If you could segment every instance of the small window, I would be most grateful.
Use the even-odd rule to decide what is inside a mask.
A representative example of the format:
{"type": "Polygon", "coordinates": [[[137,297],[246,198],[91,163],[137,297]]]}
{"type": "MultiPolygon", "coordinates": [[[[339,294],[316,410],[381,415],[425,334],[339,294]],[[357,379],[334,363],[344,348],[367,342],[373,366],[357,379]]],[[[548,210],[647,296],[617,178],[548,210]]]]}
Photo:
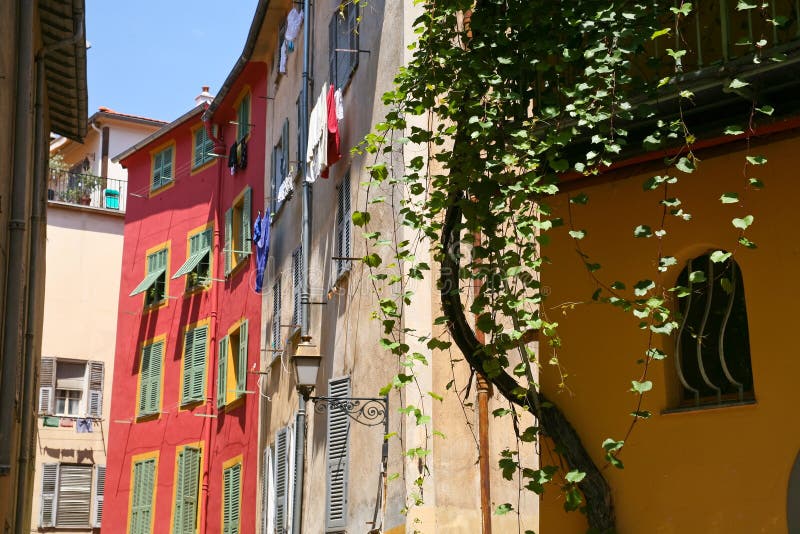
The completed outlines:
{"type": "Polygon", "coordinates": [[[155,458],[149,458],[134,462],[131,480],[130,519],[129,530],[130,534],[151,534],[153,526],[154,512],[154,499],[157,474],[156,469],[157,463],[155,458]]]}
{"type": "Polygon", "coordinates": [[[337,88],[343,88],[348,82],[358,63],[359,36],[358,27],[359,8],[357,4],[347,1],[335,9],[329,25],[329,64],[330,82],[337,88]]]}
{"type": "Polygon", "coordinates": [[[213,229],[208,229],[188,237],[188,256],[186,261],[176,272],[171,279],[176,279],[182,276],[186,275],[186,290],[187,292],[210,285],[211,271],[211,257],[213,233],[213,229]]]}
{"type": "Polygon", "coordinates": [[[681,405],[717,404],[754,399],[754,388],[751,364],[747,312],[742,276],[738,266],[732,258],[718,264],[713,262],[709,254],[690,260],[679,276],[677,283],[683,295],[679,300],[679,326],[675,354],[676,369],[681,388],[681,405]]]}
{"type": "Polygon", "coordinates": [[[88,361],[57,360],[53,358],[42,358],[40,368],[39,413],[48,415],[90,417],[102,417],[102,401],[104,374],[104,362],[88,361]]]}
{"type": "Polygon", "coordinates": [[[343,178],[338,188],[337,203],[336,228],[336,255],[338,259],[336,261],[336,273],[337,277],[350,269],[351,264],[349,258],[351,255],[351,240],[350,177],[349,172],[343,178]]]}
{"type": "Polygon", "coordinates": [[[167,282],[166,272],[168,264],[168,249],[164,248],[147,255],[147,269],[145,278],[140,283],[130,294],[131,297],[141,293],[145,293],[144,303],[145,307],[153,306],[161,303],[166,300],[167,282]]]}
{"type": "Polygon", "coordinates": [[[240,530],[240,518],[241,476],[241,463],[236,463],[223,469],[223,495],[222,512],[223,534],[239,534],[240,530]]]}
{"type": "Polygon", "coordinates": [[[157,341],[143,346],[140,365],[138,413],[139,417],[147,416],[159,413],[160,409],[161,395],[161,372],[163,363],[164,347],[164,341],[157,341]]]}
{"type": "Polygon", "coordinates": [[[288,119],[285,119],[282,129],[281,137],[278,142],[273,148],[271,166],[271,212],[274,213],[279,209],[283,201],[289,198],[293,184],[287,184],[283,183],[289,178],[289,124],[288,119]],[[287,191],[281,192],[281,188],[289,188],[287,191]]]}
{"type": "Polygon", "coordinates": [[[172,534],[195,534],[197,525],[198,513],[198,497],[200,477],[200,469],[201,449],[186,446],[181,448],[177,456],[177,477],[175,483],[174,524],[172,534]]]}
{"type": "Polygon", "coordinates": [[[237,142],[244,140],[249,135],[250,129],[250,93],[244,94],[237,107],[237,142]]]}
{"type": "Polygon", "coordinates": [[[271,325],[271,345],[272,349],[278,351],[281,347],[281,290],[281,282],[279,278],[274,283],[272,292],[273,304],[273,313],[271,325]]]}
{"type": "Polygon", "coordinates": [[[248,186],[234,203],[231,208],[226,211],[225,220],[225,245],[224,249],[225,267],[225,275],[229,275],[250,256],[252,243],[251,234],[252,230],[251,217],[251,200],[252,190],[248,186]]]}
{"type": "Polygon", "coordinates": [[[206,367],[208,348],[208,326],[197,327],[186,331],[184,341],[183,370],[181,400],[182,405],[203,401],[205,397],[206,367]]]}
{"type": "Polygon", "coordinates": [[[173,147],[170,146],[154,154],[153,159],[152,175],[151,190],[156,190],[172,182],[174,178],[173,173],[173,147]]]}
{"type": "Polygon", "coordinates": [[[213,140],[209,138],[204,125],[201,125],[194,133],[193,156],[193,168],[199,167],[212,160],[213,159],[212,152],[213,154],[214,145],[213,140]]]}
{"type": "Polygon", "coordinates": [[[245,395],[248,357],[248,321],[244,321],[231,331],[219,342],[218,365],[217,402],[219,408],[245,395]]]}
{"type": "Polygon", "coordinates": [[[105,476],[105,466],[97,465],[54,463],[45,463],[41,465],[42,481],[40,499],[41,505],[39,527],[46,528],[88,529],[99,525],[101,515],[105,476]]]}

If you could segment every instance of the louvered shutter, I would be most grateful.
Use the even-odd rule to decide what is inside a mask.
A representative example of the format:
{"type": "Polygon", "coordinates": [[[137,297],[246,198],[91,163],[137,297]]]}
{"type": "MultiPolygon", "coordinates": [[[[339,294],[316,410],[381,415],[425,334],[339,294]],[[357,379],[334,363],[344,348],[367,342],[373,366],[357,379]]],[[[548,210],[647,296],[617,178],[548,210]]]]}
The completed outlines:
{"type": "Polygon", "coordinates": [[[231,534],[239,534],[240,518],[240,504],[241,482],[241,464],[237,464],[228,469],[231,473],[231,497],[230,502],[231,506],[230,511],[230,530],[231,534]]]}
{"type": "Polygon", "coordinates": [[[56,514],[56,497],[58,490],[58,481],[59,463],[44,463],[42,466],[42,485],[40,503],[40,527],[51,527],[55,526],[56,514]]]}
{"type": "Polygon", "coordinates": [[[155,469],[156,467],[155,460],[152,459],[134,463],[134,478],[132,502],[130,534],[150,534],[151,530],[151,525],[153,493],[156,478],[155,469]]]}
{"type": "Polygon", "coordinates": [[[293,306],[292,325],[299,325],[300,319],[301,279],[301,263],[302,259],[301,252],[301,247],[297,247],[293,253],[292,258],[292,272],[293,294],[293,306]]]}
{"type": "Polygon", "coordinates": [[[160,406],[160,392],[161,370],[163,363],[164,342],[159,342],[154,344],[151,353],[151,363],[149,376],[150,384],[150,389],[148,401],[148,408],[150,413],[155,413],[159,412],[160,406]]]}
{"type": "Polygon", "coordinates": [[[281,181],[285,180],[288,176],[289,172],[289,122],[287,117],[284,122],[282,130],[281,139],[282,160],[281,177],[281,181]]]}
{"type": "Polygon", "coordinates": [[[186,464],[185,449],[179,452],[177,461],[178,463],[175,484],[175,498],[173,520],[173,534],[184,534],[185,530],[184,523],[184,498],[185,484],[184,484],[186,464]]]}
{"type": "Polygon", "coordinates": [[[271,530],[274,523],[275,506],[274,489],[273,456],[274,452],[274,447],[266,447],[263,453],[263,460],[262,467],[263,471],[262,516],[262,523],[261,534],[267,534],[274,532],[271,530]]]}
{"type": "Polygon", "coordinates": [[[70,465],[60,464],[57,499],[56,527],[72,528],[89,527],[90,523],[92,470],[92,465],[70,465]]]}
{"type": "Polygon", "coordinates": [[[89,361],[88,364],[88,416],[98,418],[102,417],[102,401],[104,381],[104,363],[99,361],[89,361]]]}
{"type": "Polygon", "coordinates": [[[296,455],[295,451],[296,439],[296,415],[295,417],[295,424],[287,428],[287,450],[286,491],[287,500],[286,511],[286,519],[287,531],[291,531],[291,526],[293,523],[294,501],[296,474],[296,455]]]}
{"type": "Polygon", "coordinates": [[[233,209],[231,208],[225,212],[225,223],[224,246],[223,250],[225,261],[224,267],[226,277],[230,274],[232,268],[231,255],[233,253],[232,246],[233,209]]]}
{"type": "Polygon", "coordinates": [[[100,528],[102,519],[104,495],[105,477],[106,469],[105,465],[97,465],[95,469],[95,477],[94,508],[92,524],[93,528],[100,528]]]}
{"type": "Polygon", "coordinates": [[[221,407],[226,404],[227,390],[227,378],[226,374],[227,368],[227,360],[228,338],[227,336],[219,341],[218,360],[217,391],[217,406],[221,407]]]}
{"type": "Polygon", "coordinates": [[[176,483],[176,490],[173,534],[193,534],[196,529],[197,520],[200,461],[200,450],[192,447],[186,447],[179,453],[178,462],[178,473],[176,483]]]}
{"type": "Polygon", "coordinates": [[[244,321],[241,325],[239,331],[239,349],[237,375],[237,397],[244,395],[246,390],[246,381],[248,361],[248,321],[244,321]]]}
{"type": "Polygon", "coordinates": [[[280,326],[281,316],[281,282],[278,278],[273,286],[273,307],[272,330],[271,334],[272,340],[272,349],[279,349],[281,346],[280,326]]]}
{"type": "Polygon", "coordinates": [[[183,372],[181,394],[181,403],[185,404],[191,401],[192,379],[192,371],[194,363],[194,329],[186,331],[185,335],[183,361],[183,372]]]}
{"type": "Polygon", "coordinates": [[[142,357],[139,382],[140,380],[139,402],[138,411],[140,415],[148,414],[148,400],[150,396],[150,380],[149,376],[152,356],[152,349],[153,345],[145,345],[142,350],[142,357]]]}
{"type": "Polygon", "coordinates": [[[51,414],[53,411],[54,385],[56,360],[53,358],[42,358],[40,364],[40,384],[38,409],[39,413],[46,414],[51,414]]]}
{"type": "MultiPolygon", "coordinates": [[[[343,258],[347,258],[351,256],[350,233],[350,176],[348,172],[343,178],[337,192],[337,225],[336,248],[337,256],[343,258]]],[[[337,276],[346,270],[350,268],[350,260],[337,260],[337,276]]]]}
{"type": "Polygon", "coordinates": [[[225,469],[223,472],[223,500],[222,505],[223,509],[222,513],[223,525],[222,534],[230,534],[231,530],[231,475],[229,469],[225,469]]]}
{"type": "MultiPolygon", "coordinates": [[[[347,514],[347,485],[349,454],[349,418],[347,413],[332,407],[328,410],[327,433],[327,440],[326,529],[346,528],[347,514]]],[[[333,398],[344,398],[350,396],[350,377],[329,381],[329,396],[333,398]]]]}
{"type": "MultiPolygon", "coordinates": [[[[359,5],[351,2],[346,5],[346,14],[347,18],[346,22],[347,32],[347,48],[354,50],[359,50],[359,32],[357,27],[359,11],[359,5]]],[[[347,53],[348,59],[347,74],[343,83],[345,83],[358,64],[359,58],[359,53],[347,53]]]]}
{"type": "Polygon", "coordinates": [[[162,152],[162,158],[161,183],[165,184],[173,179],[172,158],[172,147],[169,147],[162,152]]]}
{"type": "Polygon", "coordinates": [[[248,187],[244,191],[241,226],[242,238],[242,253],[241,255],[243,258],[252,251],[252,220],[251,216],[252,204],[252,189],[248,187]]]}
{"type": "Polygon", "coordinates": [[[275,484],[275,531],[278,533],[283,533],[287,527],[287,489],[286,485],[288,466],[288,433],[286,428],[282,428],[276,435],[274,480],[275,484]]]}
{"type": "Polygon", "coordinates": [[[193,364],[191,371],[191,384],[190,395],[193,400],[199,401],[204,399],[205,395],[205,372],[207,360],[208,346],[208,327],[202,327],[194,330],[193,364]]]}
{"type": "Polygon", "coordinates": [[[337,78],[337,65],[339,53],[335,51],[337,47],[338,20],[340,16],[338,7],[334,12],[331,20],[329,24],[329,79],[330,83],[335,85],[335,87],[340,88],[341,86],[337,78]]]}

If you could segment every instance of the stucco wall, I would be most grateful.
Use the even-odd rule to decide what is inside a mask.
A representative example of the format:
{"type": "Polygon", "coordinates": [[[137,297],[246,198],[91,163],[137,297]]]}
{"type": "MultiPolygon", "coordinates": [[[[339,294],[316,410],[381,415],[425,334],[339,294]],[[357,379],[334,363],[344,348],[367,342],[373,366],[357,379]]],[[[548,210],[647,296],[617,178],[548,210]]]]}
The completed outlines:
{"type": "MultiPolygon", "coordinates": [[[[790,236],[798,217],[791,201],[800,191],[795,175],[797,132],[754,141],[751,153],[769,157],[767,166],[747,170],[765,181],[765,190],[743,194],[744,140],[697,153],[702,161],[698,171],[670,187],[669,196],[681,198],[683,208],[694,216],[690,223],[668,216],[664,252],[679,260],[665,275],[666,286],[672,285],[687,260],[715,249],[734,250],[744,280],[756,404],[665,414],[661,411],[677,406],[673,337],[655,341],[671,357],[651,365],[649,377],[655,385],[641,407],[653,413],[652,419],[638,423],[622,455],[625,470],[605,469],[615,500],[619,532],[686,533],[786,533],[786,503],[789,474],[800,445],[800,431],[792,423],[800,394],[795,384],[800,365],[793,353],[794,315],[789,311],[800,296],[795,280],[800,250],[790,236]],[[756,251],[735,247],[738,235],[730,220],[748,213],[756,218],[746,235],[759,246],[756,251]],[[720,204],[721,193],[738,190],[742,204],[720,204]]],[[[636,363],[647,347],[647,334],[637,329],[638,319],[610,307],[587,304],[594,289],[566,234],[567,227],[559,229],[545,252],[553,264],[544,271],[543,282],[551,290],[547,308],[566,302],[580,303],[556,317],[563,346],[558,352],[572,394],[557,392],[558,379],[552,366],[543,366],[544,389],[562,407],[597,464],[603,465],[601,443],[607,437],[621,439],[630,423],[635,397],[629,392],[631,380],[638,378],[642,368],[636,363]]],[[[604,267],[597,274],[605,281],[621,280],[630,287],[639,279],[655,277],[656,240],[633,238],[633,227],[643,223],[658,228],[662,193],[641,190],[646,177],[665,173],[663,165],[642,165],[577,187],[589,195],[589,205],[573,207],[575,227],[587,229],[587,238],[582,242],[585,252],[604,267]]],[[[584,532],[586,527],[578,513],[566,518],[552,491],[544,500],[542,532],[584,532]]],[[[564,195],[554,203],[557,214],[566,217],[564,195]]]]}

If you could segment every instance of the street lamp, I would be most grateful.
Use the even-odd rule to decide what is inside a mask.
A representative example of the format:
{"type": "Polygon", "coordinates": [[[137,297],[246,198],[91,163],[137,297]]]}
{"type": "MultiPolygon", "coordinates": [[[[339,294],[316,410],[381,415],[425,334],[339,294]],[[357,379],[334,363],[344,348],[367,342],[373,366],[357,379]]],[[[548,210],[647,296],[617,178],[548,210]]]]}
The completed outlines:
{"type": "Polygon", "coordinates": [[[389,431],[388,410],[388,395],[381,397],[312,397],[311,394],[315,388],[322,357],[319,353],[316,346],[312,344],[310,336],[302,336],[292,359],[296,381],[296,388],[300,396],[296,435],[296,486],[294,498],[295,520],[296,533],[302,530],[302,498],[304,473],[306,401],[313,400],[315,412],[322,413],[332,410],[337,410],[347,415],[351,420],[366,426],[375,426],[383,424],[384,434],[382,449],[382,470],[384,499],[386,490],[388,459],[388,435],[389,431]]]}

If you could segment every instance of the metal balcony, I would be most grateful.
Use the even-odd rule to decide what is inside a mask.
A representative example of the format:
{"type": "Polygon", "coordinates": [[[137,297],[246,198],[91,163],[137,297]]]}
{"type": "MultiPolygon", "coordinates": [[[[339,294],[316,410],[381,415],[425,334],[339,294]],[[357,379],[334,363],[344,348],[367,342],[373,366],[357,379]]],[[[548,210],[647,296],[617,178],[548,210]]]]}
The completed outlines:
{"type": "Polygon", "coordinates": [[[48,201],[101,209],[116,212],[125,213],[127,190],[127,180],[105,178],[88,174],[83,174],[66,171],[51,170],[48,186],[48,201]]]}

